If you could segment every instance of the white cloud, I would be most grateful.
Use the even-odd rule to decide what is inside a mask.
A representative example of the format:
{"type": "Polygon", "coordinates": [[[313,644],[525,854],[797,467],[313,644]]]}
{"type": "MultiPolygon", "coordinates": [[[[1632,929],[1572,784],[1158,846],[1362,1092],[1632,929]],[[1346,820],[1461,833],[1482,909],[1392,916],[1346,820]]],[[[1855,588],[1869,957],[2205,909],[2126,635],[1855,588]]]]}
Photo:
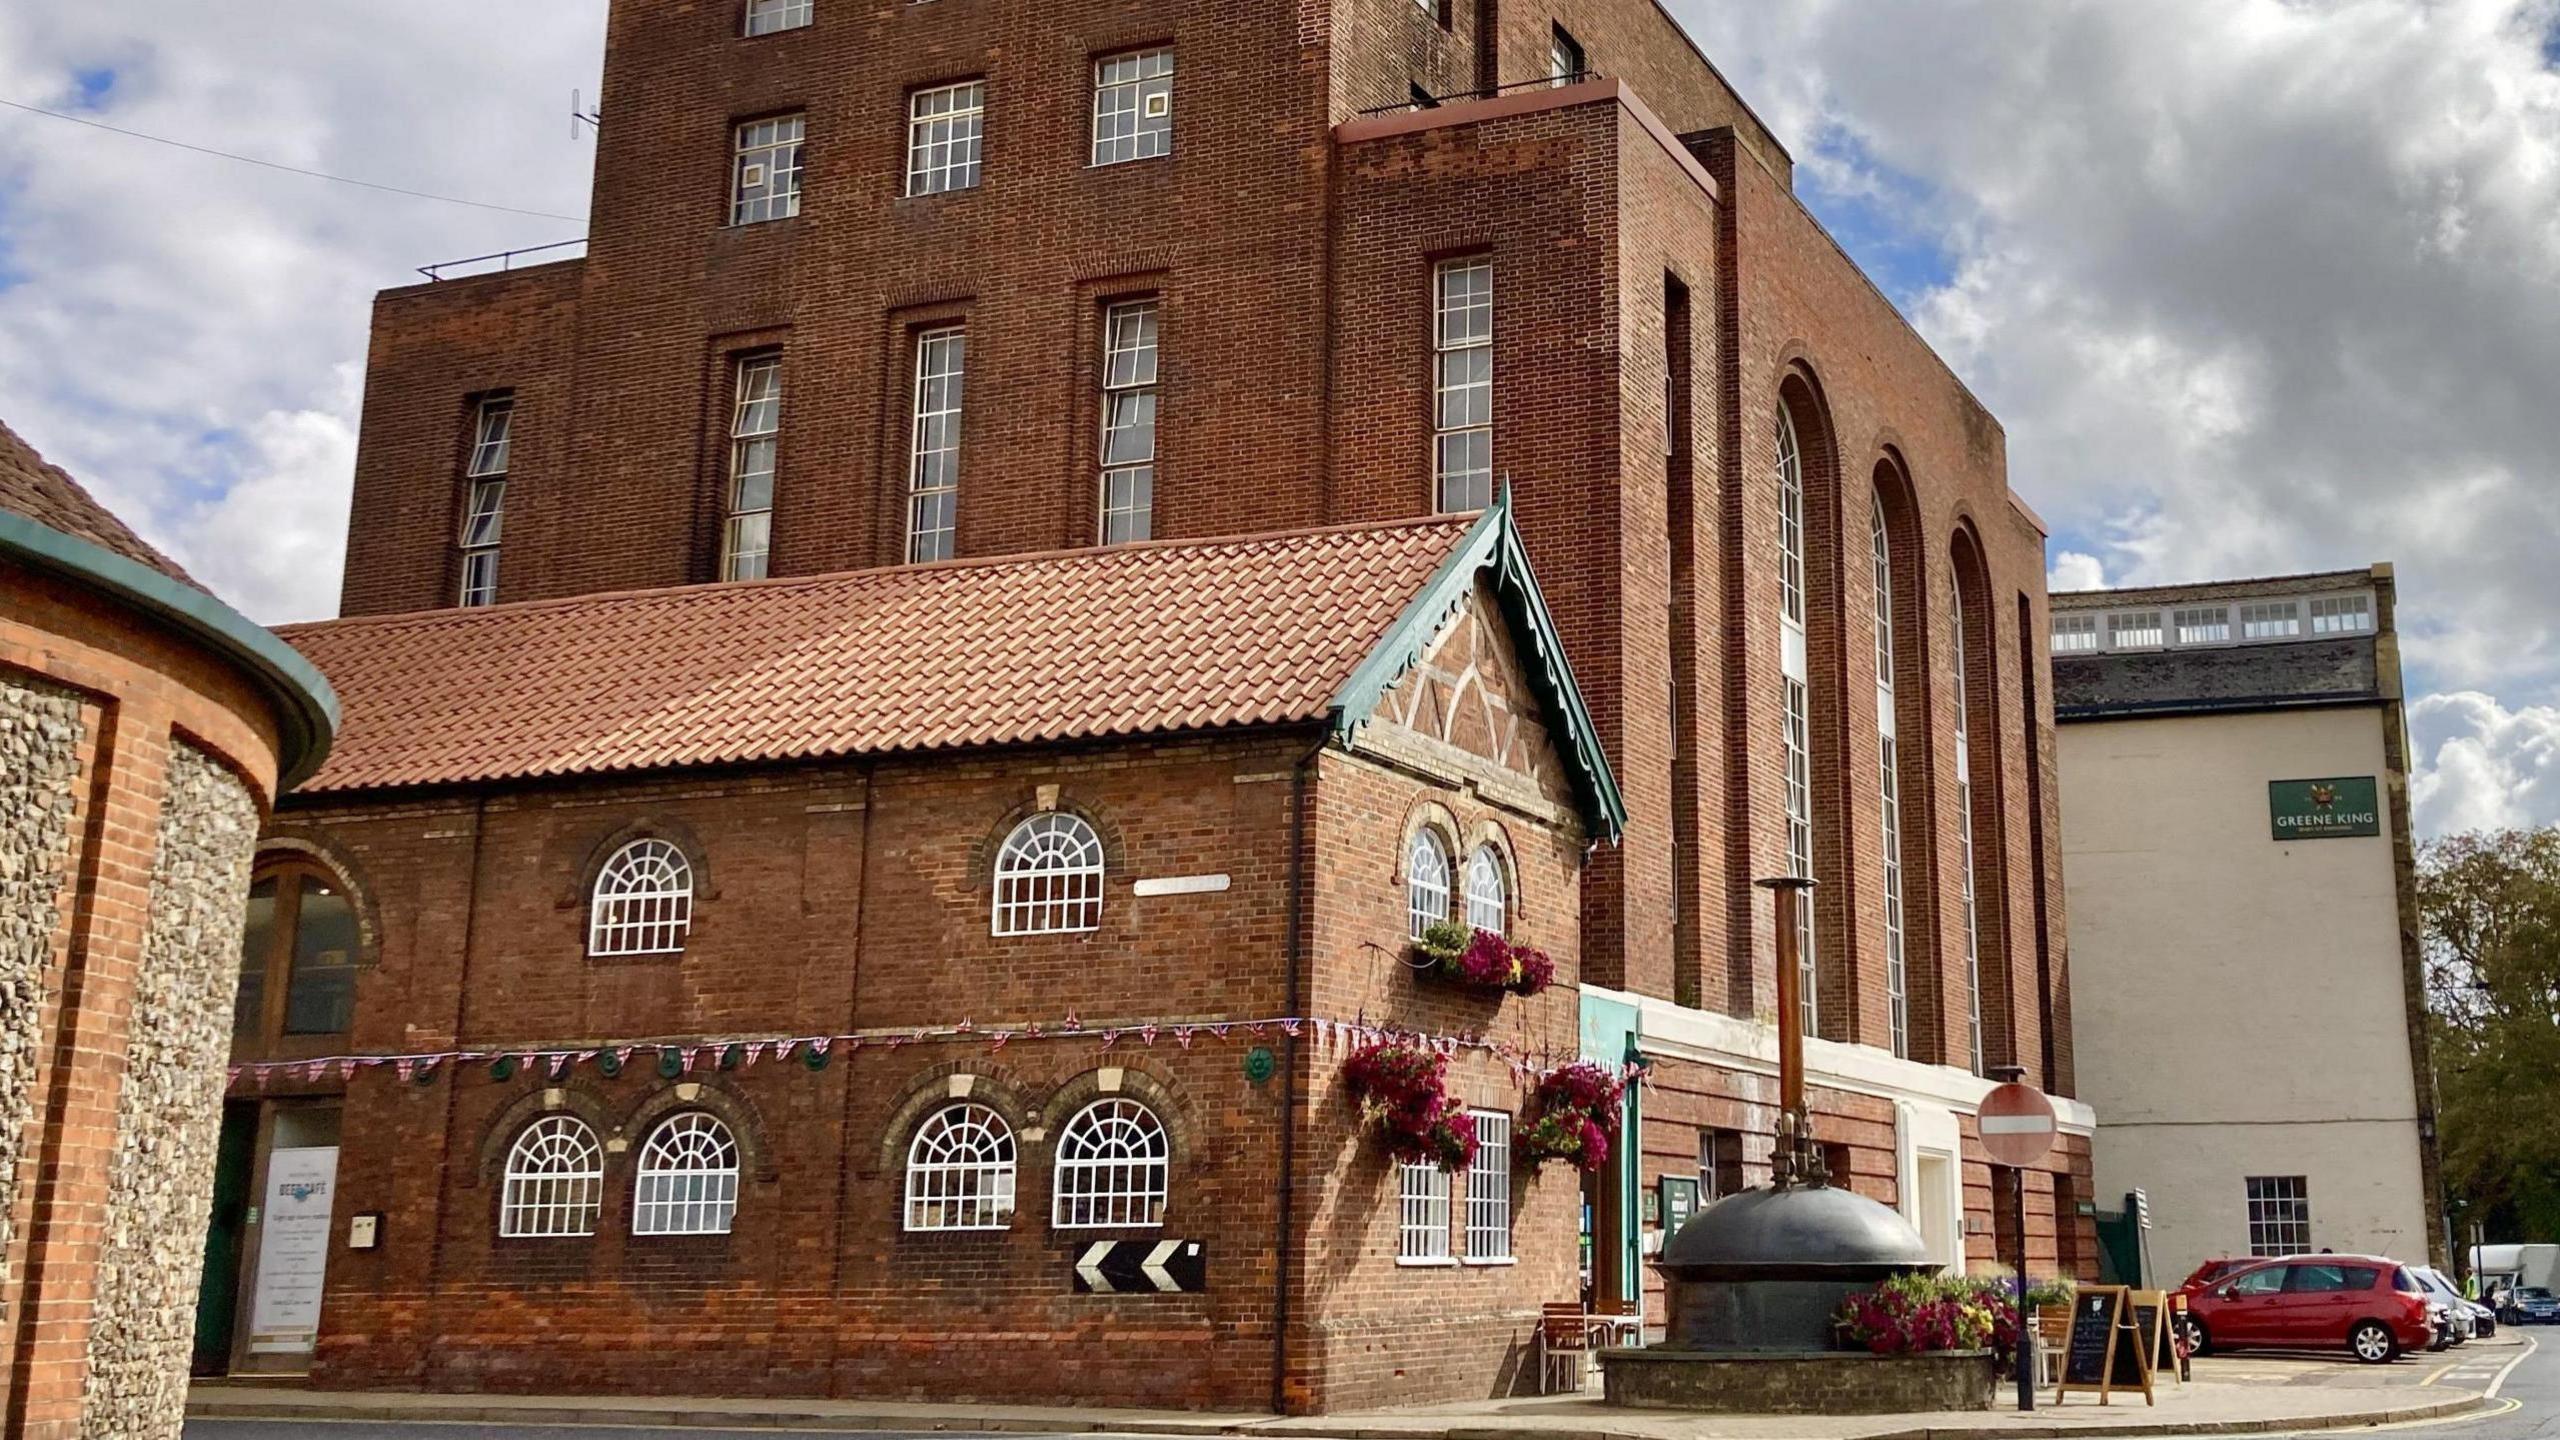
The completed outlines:
{"type": "MultiPolygon", "coordinates": [[[[574,237],[580,223],[492,213],[289,176],[19,112],[0,112],[0,415],[158,545],[256,618],[271,621],[334,614],[370,300],[375,289],[413,281],[418,263],[574,237]]],[[[370,0],[332,6],[323,25],[299,8],[126,0],[114,5],[0,7],[0,97],[57,109],[83,109],[81,74],[113,76],[91,115],[124,128],[399,186],[575,215],[585,213],[590,148],[567,134],[570,89],[595,95],[605,0],[453,0],[425,6],[370,0]]]]}
{"type": "Polygon", "coordinates": [[[2097,557],[2081,552],[2065,550],[2055,557],[2048,576],[2048,588],[2054,591],[2086,590],[2103,588],[2106,584],[2103,564],[2097,557]]]}
{"type": "Polygon", "coordinates": [[[2560,824],[2560,707],[2536,706],[2509,709],[2494,698],[2473,690],[2424,696],[2409,707],[2409,719],[2419,764],[2411,786],[2418,830],[2425,835],[2467,830],[2560,824]]]}

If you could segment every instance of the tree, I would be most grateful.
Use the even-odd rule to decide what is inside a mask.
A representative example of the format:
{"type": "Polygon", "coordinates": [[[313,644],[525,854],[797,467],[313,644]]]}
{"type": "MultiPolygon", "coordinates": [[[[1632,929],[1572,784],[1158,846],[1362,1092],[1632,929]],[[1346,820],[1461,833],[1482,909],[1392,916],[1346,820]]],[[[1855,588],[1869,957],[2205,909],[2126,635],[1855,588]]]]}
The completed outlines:
{"type": "Polygon", "coordinates": [[[2445,1178],[2467,1220],[2479,1220],[2495,1240],[2560,1240],[2560,828],[2461,834],[2428,843],[2420,852],[2418,885],[2426,963],[2432,1049],[2439,1096],[2439,1135],[2445,1178]]]}

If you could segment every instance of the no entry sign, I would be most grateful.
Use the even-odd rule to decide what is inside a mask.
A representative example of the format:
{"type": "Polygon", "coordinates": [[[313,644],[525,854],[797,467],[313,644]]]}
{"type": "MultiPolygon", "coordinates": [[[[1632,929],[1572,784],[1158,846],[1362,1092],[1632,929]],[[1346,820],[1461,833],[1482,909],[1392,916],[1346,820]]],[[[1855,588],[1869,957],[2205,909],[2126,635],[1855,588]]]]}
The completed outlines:
{"type": "Polygon", "coordinates": [[[2052,1147],[2057,1133],[2057,1121],[2049,1100],[2039,1089],[2020,1083],[2005,1083],[1988,1092],[1979,1108],[1979,1129],[1985,1149],[1993,1163],[2016,1168],[2030,1167],[2043,1159],[2052,1147]]]}

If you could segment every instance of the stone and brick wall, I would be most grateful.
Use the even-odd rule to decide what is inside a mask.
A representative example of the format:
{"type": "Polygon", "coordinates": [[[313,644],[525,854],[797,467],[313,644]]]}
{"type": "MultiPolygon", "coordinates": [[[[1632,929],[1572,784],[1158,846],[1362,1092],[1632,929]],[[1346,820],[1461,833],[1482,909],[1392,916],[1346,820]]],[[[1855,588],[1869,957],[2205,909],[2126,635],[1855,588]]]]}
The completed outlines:
{"type": "Polygon", "coordinates": [[[73,789],[83,767],[84,701],[75,694],[0,670],[0,1295],[7,1295],[23,1262],[16,1243],[24,1231],[20,1217],[22,1165],[35,1113],[48,984],[65,914],[63,904],[77,795],[73,789]]]}

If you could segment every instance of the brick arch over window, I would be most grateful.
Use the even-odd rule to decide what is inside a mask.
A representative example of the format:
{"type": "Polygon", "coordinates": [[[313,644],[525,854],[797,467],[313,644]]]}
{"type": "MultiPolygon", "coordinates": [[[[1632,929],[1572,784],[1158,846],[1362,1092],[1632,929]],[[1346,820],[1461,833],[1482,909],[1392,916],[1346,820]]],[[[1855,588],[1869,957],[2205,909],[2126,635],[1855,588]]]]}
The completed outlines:
{"type": "MultiPolygon", "coordinates": [[[[583,1076],[559,1083],[542,1079],[534,1071],[519,1070],[518,1081],[531,1080],[529,1088],[490,1117],[480,1128],[474,1165],[460,1177],[463,1187],[497,1190],[508,1155],[523,1129],[549,1114],[572,1114],[589,1126],[605,1149],[605,1168],[609,1178],[619,1157],[611,1143],[619,1132],[612,1099],[583,1076]]],[[[456,1065],[476,1062],[445,1062],[456,1065]]]]}
{"type": "MultiPolygon", "coordinates": [[[[1036,1147],[1045,1162],[1061,1127],[1095,1100],[1117,1096],[1143,1101],[1157,1116],[1167,1131],[1176,1200],[1181,1196],[1183,1162],[1196,1151],[1201,1139],[1186,1094],[1169,1076],[1156,1072],[1142,1056],[1131,1055],[1121,1062],[1118,1050],[1102,1054],[1096,1067],[1066,1080],[1041,1099],[1031,1117],[1044,1134],[1036,1146],[1026,1146],[1026,1154],[1036,1147]],[[1103,1070],[1120,1070],[1120,1088],[1115,1092],[1101,1088],[1103,1070]]],[[[1045,1179],[1038,1201],[1043,1215],[1047,1214],[1048,1198],[1045,1179]]],[[[1026,1209],[1033,1201],[1027,1194],[1022,1199],[1026,1209]]]]}
{"type": "MultiPolygon", "coordinates": [[[[1874,843],[1847,823],[1852,813],[1848,744],[1847,650],[1846,517],[1837,434],[1819,376],[1808,361],[1796,357],[1785,366],[1776,392],[1776,412],[1793,428],[1801,483],[1802,594],[1807,702],[1806,733],[1813,878],[1811,945],[1814,963],[1815,1033],[1835,1040],[1882,1041],[1882,1035],[1866,1035],[1857,994],[1854,907],[1856,856],[1874,843]]],[[[1785,775],[1772,776],[1785,829],[1785,775]]]]}
{"type": "MultiPolygon", "coordinates": [[[[1956,876],[1960,902],[1970,891],[1972,944],[1979,979],[1982,1069],[2011,1062],[2016,1039],[2008,962],[2005,853],[2001,767],[2000,667],[1998,663],[1998,627],[1984,551],[1969,519],[1960,516],[1948,545],[1951,579],[1950,662],[1961,656],[1961,670],[1951,663],[1949,672],[1951,716],[1963,737],[1959,792],[1968,801],[1958,819],[1970,853],[1969,873],[1956,876]]],[[[1951,948],[1964,946],[1967,938],[1960,932],[1951,948]]]]}
{"type": "Polygon", "coordinates": [[[871,1175],[901,1173],[916,1130],[930,1117],[952,1104],[973,1103],[992,1109],[1014,1129],[1019,1151],[1024,1131],[1039,1129],[1038,1114],[1027,1100],[1024,1089],[1009,1070],[979,1062],[956,1060],[935,1064],[911,1077],[899,1092],[872,1156],[871,1175]],[[956,1092],[953,1080],[967,1076],[966,1094],[956,1092]]]}
{"type": "Polygon", "coordinates": [[[1459,854],[1459,876],[1462,888],[1467,876],[1467,867],[1480,850],[1490,849],[1502,872],[1507,926],[1515,936],[1527,909],[1522,883],[1522,872],[1516,848],[1506,827],[1498,820],[1488,817],[1478,819],[1464,832],[1459,854]]]}
{"type": "Polygon", "coordinates": [[[1419,932],[1419,913],[1427,906],[1415,892],[1415,849],[1426,833],[1435,838],[1446,869],[1438,879],[1445,892],[1434,896],[1432,903],[1441,921],[1455,918],[1460,912],[1456,902],[1461,891],[1465,853],[1464,832],[1455,815],[1444,804],[1426,795],[1409,806],[1396,851],[1392,882],[1403,899],[1408,931],[1419,932]]]}
{"type": "MultiPolygon", "coordinates": [[[[1880,685],[1876,703],[1892,707],[1894,787],[1888,808],[1899,821],[1894,848],[1882,834],[1880,813],[1876,841],[1883,865],[1899,860],[1902,967],[1908,1056],[1928,1063],[1965,1064],[1965,1048],[1948,1001],[1937,835],[1941,807],[1935,783],[1943,767],[1933,744],[1932,697],[1939,689],[1929,655],[1936,589],[1915,488],[1901,452],[1888,445],[1873,464],[1868,523],[1869,562],[1873,569],[1876,530],[1881,527],[1890,592],[1868,615],[1887,622],[1889,646],[1878,646],[1877,667],[1890,667],[1888,696],[1880,685]]],[[[1883,724],[1879,721],[1878,810],[1887,809],[1884,783],[1883,724]]],[[[1881,962],[1891,964],[1890,937],[1881,962]]]]}
{"type": "Polygon", "coordinates": [[[779,1180],[779,1167],[759,1108],[716,1072],[699,1078],[688,1076],[661,1084],[640,1097],[625,1114],[613,1133],[636,1147],[669,1118],[689,1110],[700,1110],[723,1122],[740,1149],[742,1172],[761,1184],[779,1180]]]}
{"type": "Polygon", "coordinates": [[[584,933],[584,916],[604,867],[627,846],[637,840],[656,839],[674,846],[683,856],[691,872],[693,899],[696,906],[719,897],[708,851],[692,828],[679,820],[659,815],[642,815],[594,838],[585,850],[567,886],[555,897],[558,908],[579,911],[582,937],[584,933]]]}
{"type": "Polygon", "coordinates": [[[253,873],[287,861],[299,861],[320,868],[334,878],[350,902],[357,926],[357,948],[352,961],[359,968],[371,968],[380,962],[380,940],[383,930],[369,877],[355,856],[317,828],[278,827],[261,837],[256,848],[253,873]]]}
{"type": "Polygon", "coordinates": [[[1006,841],[1023,822],[1040,814],[1053,812],[1074,815],[1092,828],[1103,849],[1106,923],[1111,914],[1110,895],[1114,881],[1129,874],[1125,836],[1107,814],[1070,794],[1058,793],[1044,806],[1037,795],[1027,796],[995,818],[980,837],[971,854],[969,872],[970,885],[982,902],[991,898],[996,862],[1006,841]]]}

